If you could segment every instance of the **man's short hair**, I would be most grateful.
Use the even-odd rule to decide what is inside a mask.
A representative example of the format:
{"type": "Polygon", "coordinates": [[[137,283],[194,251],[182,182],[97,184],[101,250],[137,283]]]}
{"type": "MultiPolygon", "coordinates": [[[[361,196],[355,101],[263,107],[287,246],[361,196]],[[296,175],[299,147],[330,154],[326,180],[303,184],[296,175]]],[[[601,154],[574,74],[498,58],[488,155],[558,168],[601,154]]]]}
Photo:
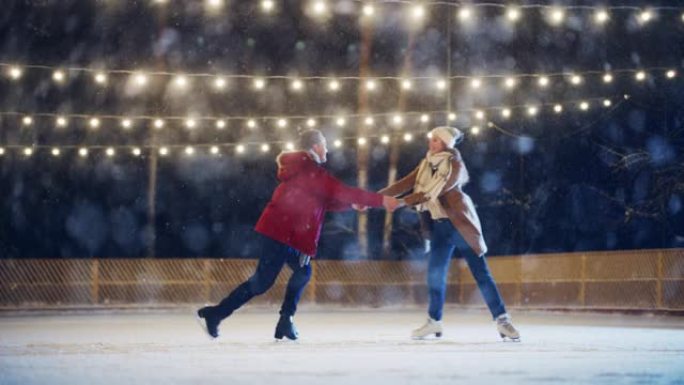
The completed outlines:
{"type": "Polygon", "coordinates": [[[313,148],[313,145],[318,144],[323,142],[324,137],[321,131],[313,129],[309,129],[300,133],[299,138],[299,148],[303,150],[309,150],[313,148]]]}

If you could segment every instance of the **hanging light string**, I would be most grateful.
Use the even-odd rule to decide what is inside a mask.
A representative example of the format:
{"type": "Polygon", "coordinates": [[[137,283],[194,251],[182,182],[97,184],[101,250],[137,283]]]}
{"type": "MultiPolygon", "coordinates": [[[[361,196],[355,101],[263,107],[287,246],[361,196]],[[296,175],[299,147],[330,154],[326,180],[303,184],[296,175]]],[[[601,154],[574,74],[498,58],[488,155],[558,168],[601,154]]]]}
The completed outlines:
{"type": "Polygon", "coordinates": [[[366,114],[343,114],[268,116],[198,116],[189,116],[117,115],[62,114],[41,112],[33,113],[13,111],[0,111],[0,117],[15,117],[19,126],[27,127],[34,126],[38,119],[51,119],[54,127],[63,128],[67,127],[75,120],[79,120],[82,125],[95,129],[100,129],[106,121],[116,121],[118,127],[128,130],[134,128],[138,122],[146,122],[150,127],[161,130],[165,128],[171,123],[179,123],[187,129],[199,129],[202,122],[214,123],[215,129],[222,130],[229,128],[228,123],[232,121],[240,121],[244,127],[255,129],[263,125],[283,128],[294,126],[313,128],[325,124],[341,127],[347,126],[350,120],[359,120],[360,124],[371,126],[382,124],[381,119],[387,119],[387,123],[393,126],[401,126],[407,123],[406,119],[418,117],[416,123],[425,124],[435,120],[443,119],[448,122],[455,122],[460,114],[468,114],[476,121],[483,120],[492,113],[499,114],[504,120],[513,117],[516,110],[524,110],[523,114],[532,117],[541,113],[547,108],[557,114],[573,107],[586,111],[599,104],[609,107],[614,102],[609,98],[586,98],[577,100],[555,103],[537,103],[466,108],[446,112],[442,110],[432,111],[385,112],[366,114]]]}
{"type": "MultiPolygon", "coordinates": [[[[68,150],[77,149],[79,156],[86,157],[93,151],[104,150],[104,154],[109,157],[113,157],[118,153],[127,152],[134,156],[143,156],[143,150],[150,151],[156,151],[161,156],[167,156],[179,149],[183,149],[183,153],[187,156],[193,156],[203,149],[212,155],[222,155],[222,149],[233,149],[236,155],[243,154],[249,149],[257,149],[264,154],[270,152],[273,146],[279,146],[284,150],[293,150],[296,146],[290,141],[278,140],[264,141],[219,142],[191,143],[147,144],[134,145],[128,144],[106,145],[99,144],[89,145],[63,144],[12,144],[0,145],[0,157],[6,155],[8,151],[19,150],[24,156],[29,157],[39,150],[49,149],[53,156],[59,156],[68,150]]],[[[547,107],[553,106],[553,111],[556,115],[569,110],[582,111],[587,111],[599,104],[605,108],[613,107],[620,99],[628,99],[628,94],[621,97],[599,98],[569,101],[563,104],[557,103],[546,103],[535,106],[521,105],[506,107],[491,107],[480,110],[474,110],[475,115],[474,119],[479,120],[488,127],[493,127],[503,132],[498,125],[494,124],[487,115],[477,115],[484,111],[498,110],[502,115],[495,115],[502,120],[510,119],[513,115],[504,115],[503,112],[515,109],[525,109],[525,115],[532,118],[547,107]]],[[[425,131],[417,129],[400,130],[404,123],[399,124],[394,118],[392,123],[386,125],[387,128],[395,126],[386,133],[378,132],[364,137],[350,136],[342,136],[332,141],[332,147],[339,148],[343,146],[345,141],[353,141],[359,146],[365,146],[372,140],[377,140],[382,144],[389,144],[392,138],[400,138],[405,142],[412,142],[416,136],[425,131]]],[[[433,114],[437,114],[450,120],[452,115],[456,118],[454,111],[434,111],[433,114]]],[[[469,133],[475,136],[480,134],[482,129],[477,125],[473,125],[469,133]]],[[[422,118],[427,115],[421,114],[421,123],[426,123],[422,118]]],[[[469,109],[462,111],[474,111],[469,109]]]]}
{"type": "Polygon", "coordinates": [[[220,75],[209,73],[189,73],[162,71],[149,71],[119,69],[109,70],[81,67],[61,67],[36,64],[18,65],[0,61],[0,67],[5,76],[12,80],[17,81],[23,77],[25,71],[33,69],[51,71],[53,82],[60,84],[68,83],[71,73],[85,73],[91,76],[96,86],[107,86],[112,75],[121,75],[128,76],[134,85],[144,88],[150,83],[150,77],[163,77],[170,78],[171,85],[183,90],[192,86],[192,79],[208,78],[212,81],[206,84],[217,90],[222,90],[228,87],[227,81],[235,79],[252,81],[252,89],[257,91],[265,88],[270,81],[287,81],[292,91],[304,91],[307,82],[326,81],[328,91],[335,92],[343,88],[342,82],[350,81],[365,82],[365,86],[370,92],[378,88],[378,82],[391,81],[395,82],[404,90],[412,90],[415,81],[432,82],[437,89],[445,90],[448,88],[446,82],[453,80],[470,80],[469,85],[474,89],[485,87],[484,80],[497,79],[503,80],[501,87],[507,89],[517,88],[520,79],[533,78],[541,88],[548,86],[553,78],[563,77],[573,85],[581,85],[587,76],[600,75],[603,83],[612,83],[617,75],[633,74],[637,80],[644,80],[649,76],[661,75],[668,79],[675,79],[678,75],[677,68],[660,66],[635,69],[596,70],[537,73],[520,73],[469,75],[454,75],[446,77],[436,76],[420,76],[410,77],[388,76],[365,77],[351,76],[303,76],[299,77],[279,75],[263,76],[234,74],[220,75]]]}

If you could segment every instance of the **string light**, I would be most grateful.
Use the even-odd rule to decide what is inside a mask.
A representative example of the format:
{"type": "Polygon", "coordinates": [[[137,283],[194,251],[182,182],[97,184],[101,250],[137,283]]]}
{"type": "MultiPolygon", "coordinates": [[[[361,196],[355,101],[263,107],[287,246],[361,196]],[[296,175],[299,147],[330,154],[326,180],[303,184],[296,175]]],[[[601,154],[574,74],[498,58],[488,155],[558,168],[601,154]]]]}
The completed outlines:
{"type": "Polygon", "coordinates": [[[290,151],[294,150],[294,144],[292,142],[288,142],[285,144],[285,148],[290,151]]]}
{"type": "Polygon", "coordinates": [[[12,80],[17,80],[22,77],[22,72],[21,68],[14,66],[12,68],[11,66],[8,72],[9,76],[12,80]]]}
{"type": "Polygon", "coordinates": [[[584,111],[585,111],[589,109],[589,103],[585,101],[584,101],[580,103],[580,109],[584,111]]]}
{"type": "Polygon", "coordinates": [[[603,75],[603,79],[602,77],[604,83],[612,83],[613,79],[613,75],[609,73],[607,73],[603,75]]]}
{"type": "Polygon", "coordinates": [[[556,25],[560,25],[563,21],[565,17],[564,11],[560,8],[555,8],[551,10],[550,18],[551,24],[556,25]]]}
{"type": "Polygon", "coordinates": [[[546,76],[540,76],[538,80],[538,85],[543,88],[547,87],[549,84],[549,78],[546,76]]]}
{"type": "Polygon", "coordinates": [[[346,122],[346,120],[344,118],[340,117],[336,119],[336,124],[340,127],[341,127],[345,126],[346,122]]]}
{"type": "Polygon", "coordinates": [[[261,145],[261,151],[265,153],[270,151],[270,145],[266,143],[265,143],[261,145]]]}
{"type": "Polygon", "coordinates": [[[226,122],[223,120],[218,120],[215,125],[216,125],[216,128],[220,130],[225,129],[226,125],[226,122]]]}
{"type": "Polygon", "coordinates": [[[179,75],[174,79],[174,83],[176,87],[180,89],[184,89],[187,87],[188,83],[187,77],[182,75],[179,75]]]}
{"type": "Polygon", "coordinates": [[[364,123],[369,126],[373,125],[374,123],[374,119],[371,117],[367,117],[364,119],[364,123]]]}
{"type": "Polygon", "coordinates": [[[226,81],[224,78],[220,77],[214,80],[214,87],[219,90],[221,90],[225,88],[226,86],[226,81]]]}
{"type": "Polygon", "coordinates": [[[388,144],[390,141],[390,137],[387,135],[382,135],[381,138],[381,143],[384,144],[388,144]]]}
{"type": "Polygon", "coordinates": [[[29,126],[33,124],[33,120],[32,117],[28,116],[24,116],[26,117],[23,117],[22,122],[24,126],[29,126]]]}
{"type": "Polygon", "coordinates": [[[61,153],[60,149],[58,148],[54,148],[51,150],[51,154],[56,157],[60,155],[61,153]]]}
{"type": "Polygon", "coordinates": [[[334,142],[334,147],[336,148],[340,148],[342,145],[342,141],[338,139],[337,138],[334,142]]]}
{"type": "Polygon", "coordinates": [[[598,24],[602,24],[606,23],[609,19],[609,15],[607,11],[605,9],[601,9],[596,11],[595,16],[595,20],[598,24]]]}
{"type": "Polygon", "coordinates": [[[169,149],[166,147],[163,147],[159,148],[159,155],[163,156],[167,156],[169,153],[169,149]]]}
{"type": "Polygon", "coordinates": [[[641,12],[638,17],[640,22],[643,24],[645,24],[652,20],[654,16],[653,14],[654,13],[649,10],[645,10],[641,12]]]}
{"type": "Polygon", "coordinates": [[[612,105],[612,101],[609,99],[605,99],[603,102],[604,107],[610,107],[612,105]]]}
{"type": "Polygon", "coordinates": [[[527,111],[529,116],[536,116],[538,112],[538,107],[534,106],[530,106],[527,111]]]}
{"type": "Polygon", "coordinates": [[[91,118],[89,122],[90,127],[96,129],[94,128],[99,128],[100,124],[100,120],[96,118],[91,118]]]}
{"type": "Polygon", "coordinates": [[[27,155],[27,157],[32,155],[33,154],[33,150],[34,149],[26,147],[28,148],[25,148],[23,152],[26,157],[27,155]]]}
{"type": "Polygon", "coordinates": [[[159,119],[156,119],[153,124],[154,126],[154,128],[159,129],[163,128],[165,124],[163,120],[159,119]]]}
{"type": "Polygon", "coordinates": [[[80,148],[78,154],[82,157],[86,157],[88,154],[88,149],[86,148],[80,148]]]}
{"type": "Polygon", "coordinates": [[[394,115],[392,119],[393,124],[398,126],[402,124],[403,122],[403,118],[399,115],[394,115]]]}
{"type": "Polygon", "coordinates": [[[374,91],[377,87],[377,86],[376,82],[372,80],[368,80],[366,83],[366,89],[370,91],[374,91]]]}
{"type": "Polygon", "coordinates": [[[316,126],[316,120],[312,118],[309,118],[306,123],[308,127],[312,128],[316,126]]]}
{"type": "Polygon", "coordinates": [[[436,82],[436,86],[438,90],[445,90],[447,87],[447,83],[445,80],[441,79],[436,82]]]}
{"type": "Polygon", "coordinates": [[[329,83],[329,90],[334,92],[339,90],[340,88],[340,83],[336,80],[331,80],[329,83]]]}
{"type": "Polygon", "coordinates": [[[210,153],[213,155],[219,155],[220,151],[218,147],[219,146],[212,146],[210,149],[210,153]]]}
{"type": "Polygon", "coordinates": [[[475,115],[476,119],[480,120],[484,120],[485,119],[485,115],[484,111],[479,110],[475,112],[475,115]]]}
{"type": "Polygon", "coordinates": [[[303,87],[303,84],[301,80],[294,80],[292,83],[292,89],[295,91],[301,91],[303,87]]]}
{"type": "Polygon", "coordinates": [[[136,147],[134,147],[131,152],[132,152],[133,155],[137,157],[138,156],[140,156],[142,152],[140,148],[136,147]]]}
{"type": "Polygon", "coordinates": [[[115,154],[116,153],[114,149],[110,147],[108,148],[107,148],[105,152],[108,157],[113,157],[115,154]]]}
{"type": "Polygon", "coordinates": [[[66,127],[68,123],[66,118],[62,117],[58,117],[56,121],[56,125],[59,127],[66,127]]]}
{"type": "Polygon", "coordinates": [[[425,15],[425,8],[421,5],[414,5],[411,11],[412,18],[416,21],[421,21],[424,19],[425,15]]]}
{"type": "Polygon", "coordinates": [[[277,126],[280,128],[285,128],[287,125],[287,120],[282,118],[277,120],[277,126]]]}
{"type": "Polygon", "coordinates": [[[271,0],[263,0],[261,3],[261,8],[263,11],[268,13],[273,11],[275,7],[275,5],[273,1],[271,0]]]}
{"type": "Polygon", "coordinates": [[[247,127],[251,129],[256,128],[257,125],[255,120],[253,119],[249,119],[247,122],[247,127]]]}
{"type": "Polygon", "coordinates": [[[187,119],[185,122],[186,127],[189,129],[193,129],[195,128],[197,123],[196,122],[194,119],[187,119]]]}
{"type": "Polygon", "coordinates": [[[401,85],[402,89],[406,90],[410,90],[412,87],[412,82],[409,80],[405,79],[401,81],[401,85]]]}
{"type": "Polygon", "coordinates": [[[241,144],[240,144],[236,146],[236,152],[239,154],[241,154],[245,152],[245,146],[241,144]]]}
{"type": "Polygon", "coordinates": [[[143,74],[144,73],[140,73],[135,75],[134,76],[134,82],[138,87],[142,87],[146,85],[148,83],[148,79],[147,75],[143,74]]]}
{"type": "Polygon", "coordinates": [[[447,117],[448,120],[451,121],[455,121],[457,119],[457,115],[454,113],[449,113],[447,117]]]}
{"type": "Polygon", "coordinates": [[[506,77],[504,84],[506,88],[510,89],[514,88],[516,84],[516,80],[514,78],[510,77],[508,77],[507,79],[506,77]]]}
{"type": "Polygon", "coordinates": [[[642,81],[646,79],[646,73],[644,71],[640,71],[636,73],[635,77],[637,81],[642,81]]]}
{"type": "Polygon", "coordinates": [[[107,77],[105,74],[100,72],[95,75],[95,82],[101,85],[105,84],[107,81],[107,77]]]}
{"type": "Polygon", "coordinates": [[[63,71],[59,70],[56,70],[53,74],[53,80],[58,83],[63,83],[66,77],[66,76],[63,71]]]}
{"type": "Polygon", "coordinates": [[[254,88],[257,90],[263,90],[265,86],[265,80],[260,78],[256,78],[255,80],[254,78],[254,88]]]}
{"type": "Polygon", "coordinates": [[[411,142],[413,139],[413,135],[410,133],[405,133],[403,136],[404,141],[407,142],[411,142]]]}
{"type": "Polygon", "coordinates": [[[195,150],[194,147],[188,146],[185,149],[185,154],[188,156],[193,156],[195,154],[195,150]]]}
{"type": "Polygon", "coordinates": [[[132,121],[129,119],[125,119],[121,121],[121,126],[125,129],[130,129],[132,126],[132,121]]]}
{"type": "Polygon", "coordinates": [[[1,147],[0,148],[0,156],[6,155],[5,154],[5,149],[1,147]]]}
{"type": "Polygon", "coordinates": [[[481,79],[477,78],[475,78],[471,80],[471,88],[474,89],[478,89],[481,87],[482,83],[481,79]]]}
{"type": "Polygon", "coordinates": [[[363,146],[367,144],[367,139],[364,137],[359,137],[357,141],[357,142],[359,146],[363,146]]]}
{"type": "Polygon", "coordinates": [[[371,17],[375,14],[375,10],[373,6],[370,4],[364,4],[364,5],[362,8],[362,14],[366,17],[371,17]]]}
{"type": "Polygon", "coordinates": [[[671,79],[676,77],[677,73],[675,70],[668,70],[666,74],[667,78],[671,79]]]}
{"type": "Polygon", "coordinates": [[[423,123],[428,123],[430,119],[429,117],[430,116],[426,114],[422,114],[420,118],[420,121],[423,123]]]}
{"type": "Polygon", "coordinates": [[[554,112],[559,113],[561,113],[563,110],[563,106],[559,104],[556,104],[554,107],[554,112]]]}
{"type": "Polygon", "coordinates": [[[518,21],[521,17],[521,13],[519,9],[515,7],[509,7],[509,8],[506,12],[506,16],[509,21],[514,22],[518,21]]]}
{"type": "Polygon", "coordinates": [[[462,7],[458,12],[458,18],[462,21],[466,21],[470,19],[472,15],[473,12],[471,8],[469,7],[462,7]]]}
{"type": "Polygon", "coordinates": [[[507,119],[511,117],[511,110],[508,108],[504,108],[501,113],[503,118],[507,119]]]}
{"type": "Polygon", "coordinates": [[[581,84],[583,80],[581,76],[577,75],[572,75],[570,78],[571,83],[574,85],[579,85],[581,84]]]}
{"type": "Polygon", "coordinates": [[[477,135],[480,133],[480,129],[479,126],[473,126],[471,129],[471,134],[476,135],[477,135]]]}

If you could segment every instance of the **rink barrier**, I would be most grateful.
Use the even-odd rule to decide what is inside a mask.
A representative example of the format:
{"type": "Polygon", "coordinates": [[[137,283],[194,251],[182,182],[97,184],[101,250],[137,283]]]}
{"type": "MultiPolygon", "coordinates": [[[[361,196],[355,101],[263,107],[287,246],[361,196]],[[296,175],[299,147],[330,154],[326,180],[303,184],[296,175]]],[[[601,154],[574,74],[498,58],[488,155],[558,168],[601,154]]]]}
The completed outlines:
{"type": "MultiPolygon", "coordinates": [[[[256,265],[256,259],[0,259],[0,309],[8,310],[25,309],[137,307],[145,308],[185,306],[203,303],[215,303],[252,274],[256,265]]],[[[684,249],[665,249],[488,257],[488,263],[508,308],[575,310],[622,310],[684,312],[684,249]]],[[[426,261],[341,261],[321,260],[314,262],[314,273],[302,300],[303,304],[380,307],[402,305],[425,305],[427,298],[426,277],[426,261]]],[[[459,259],[451,264],[448,280],[447,303],[484,308],[477,286],[464,261],[459,259]]],[[[277,306],[282,299],[289,274],[286,267],[270,291],[254,299],[252,303],[277,306]]]]}

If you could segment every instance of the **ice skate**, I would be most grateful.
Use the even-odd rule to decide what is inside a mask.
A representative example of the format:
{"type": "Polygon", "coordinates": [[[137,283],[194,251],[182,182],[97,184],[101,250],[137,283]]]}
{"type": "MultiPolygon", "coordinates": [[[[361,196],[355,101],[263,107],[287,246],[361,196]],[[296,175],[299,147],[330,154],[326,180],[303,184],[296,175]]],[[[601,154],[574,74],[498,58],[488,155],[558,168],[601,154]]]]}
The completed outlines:
{"type": "Polygon", "coordinates": [[[197,311],[197,319],[200,324],[206,333],[212,338],[217,338],[219,334],[218,333],[218,327],[219,321],[213,314],[212,307],[206,306],[197,311]]]}
{"type": "Polygon", "coordinates": [[[284,336],[285,338],[292,340],[298,340],[298,331],[293,322],[293,316],[287,316],[281,315],[276,328],[274,337],[278,340],[282,340],[284,336]]]}
{"type": "Polygon", "coordinates": [[[511,317],[506,313],[497,317],[496,321],[497,325],[497,329],[502,339],[505,341],[508,339],[515,342],[520,342],[520,335],[518,331],[511,323],[511,317]]]}
{"type": "Polygon", "coordinates": [[[424,325],[417,329],[413,330],[412,335],[412,339],[424,339],[434,334],[435,338],[441,338],[443,330],[442,325],[442,321],[437,321],[429,317],[427,321],[424,325]]]}

